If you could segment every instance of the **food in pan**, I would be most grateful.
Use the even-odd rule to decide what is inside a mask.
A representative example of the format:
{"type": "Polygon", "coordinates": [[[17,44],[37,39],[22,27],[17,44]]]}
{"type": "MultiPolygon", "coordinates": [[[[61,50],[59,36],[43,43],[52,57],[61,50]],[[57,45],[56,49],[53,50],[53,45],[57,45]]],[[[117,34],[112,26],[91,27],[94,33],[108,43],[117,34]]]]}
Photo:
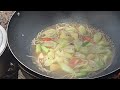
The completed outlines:
{"type": "Polygon", "coordinates": [[[41,70],[48,73],[49,74],[55,75],[59,78],[83,78],[88,76],[96,72],[106,68],[109,66],[112,61],[113,55],[113,46],[112,42],[107,35],[99,30],[93,28],[86,25],[75,23],[58,23],[60,24],[53,25],[46,28],[40,32],[38,34],[33,40],[32,42],[33,56],[37,58],[35,61],[36,61],[40,69],[41,70]]]}

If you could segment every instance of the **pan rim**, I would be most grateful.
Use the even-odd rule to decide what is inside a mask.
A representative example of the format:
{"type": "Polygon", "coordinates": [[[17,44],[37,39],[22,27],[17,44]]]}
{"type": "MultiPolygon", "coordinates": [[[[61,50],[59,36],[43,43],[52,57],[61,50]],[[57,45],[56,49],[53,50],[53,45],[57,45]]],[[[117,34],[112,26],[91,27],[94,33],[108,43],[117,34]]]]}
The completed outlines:
{"type": "MultiPolygon", "coordinates": [[[[13,52],[10,46],[8,38],[7,38],[7,42],[9,49],[12,54],[17,61],[26,68],[34,73],[38,74],[39,75],[43,76],[47,78],[58,79],[54,77],[48,75],[42,74],[32,69],[19,60],[15,54],[13,52]]],[[[103,77],[111,74],[119,70],[120,68],[120,67],[110,72],[103,75],[91,77],[85,78],[77,78],[80,79],[95,79],[103,77]]],[[[6,32],[8,33],[8,27],[9,29],[10,21],[11,21],[13,16],[18,12],[19,14],[19,11],[13,11],[15,12],[11,15],[7,25],[6,32]]],[[[7,37],[8,37],[8,35],[7,33],[7,37]]],[[[109,67],[108,66],[108,68],[109,68],[109,67]]]]}

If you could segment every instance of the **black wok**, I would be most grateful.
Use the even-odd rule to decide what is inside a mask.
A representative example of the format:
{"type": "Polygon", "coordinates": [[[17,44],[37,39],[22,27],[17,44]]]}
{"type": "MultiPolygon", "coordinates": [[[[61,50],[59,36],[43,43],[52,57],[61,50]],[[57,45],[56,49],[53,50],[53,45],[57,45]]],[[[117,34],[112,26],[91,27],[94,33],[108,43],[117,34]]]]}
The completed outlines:
{"type": "Polygon", "coordinates": [[[119,61],[120,55],[119,51],[120,49],[120,12],[114,11],[22,11],[18,12],[15,12],[15,13],[12,17],[9,23],[8,30],[8,41],[9,47],[11,51],[14,56],[19,62],[21,64],[31,71],[37,74],[48,77],[55,78],[46,74],[40,71],[34,63],[33,65],[32,59],[31,57],[27,57],[31,55],[30,46],[31,48],[31,42],[32,40],[37,34],[39,32],[43,29],[51,25],[53,25],[62,22],[74,22],[87,23],[92,26],[102,30],[109,36],[114,43],[115,47],[115,55],[114,59],[112,63],[107,69],[100,73],[94,76],[90,77],[91,78],[95,78],[103,76],[111,73],[119,69],[120,65],[120,59],[119,61]]]}

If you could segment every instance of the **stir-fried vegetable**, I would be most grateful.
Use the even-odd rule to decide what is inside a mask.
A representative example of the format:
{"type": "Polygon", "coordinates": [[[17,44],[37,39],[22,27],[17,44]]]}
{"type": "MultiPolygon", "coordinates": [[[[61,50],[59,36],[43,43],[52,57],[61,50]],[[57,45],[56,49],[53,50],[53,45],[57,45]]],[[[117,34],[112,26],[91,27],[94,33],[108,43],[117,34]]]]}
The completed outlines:
{"type": "Polygon", "coordinates": [[[72,58],[69,62],[69,66],[74,67],[79,63],[79,60],[76,58],[72,58]]]}
{"type": "Polygon", "coordinates": [[[78,40],[78,33],[71,33],[71,36],[76,40],[78,40]]]}
{"type": "Polygon", "coordinates": [[[76,32],[76,29],[73,27],[66,27],[65,30],[70,33],[76,32]]]}
{"type": "Polygon", "coordinates": [[[85,55],[79,52],[77,52],[76,51],[75,56],[81,59],[85,59],[87,57],[85,55]]]}
{"type": "Polygon", "coordinates": [[[59,63],[60,66],[62,70],[68,73],[75,73],[73,69],[67,65],[63,63],[59,63]]]}
{"type": "Polygon", "coordinates": [[[61,39],[68,39],[69,37],[66,33],[66,31],[61,31],[60,36],[61,39]]]}
{"type": "Polygon", "coordinates": [[[55,49],[56,51],[63,48],[68,45],[69,45],[69,41],[68,41],[64,39],[60,39],[56,42],[58,43],[55,49]]]}
{"type": "Polygon", "coordinates": [[[86,41],[90,42],[92,39],[91,37],[87,36],[83,36],[83,40],[86,41]]]}
{"type": "Polygon", "coordinates": [[[57,34],[56,30],[54,29],[48,29],[45,31],[41,33],[45,35],[45,37],[51,37],[57,34]]]}
{"type": "Polygon", "coordinates": [[[101,60],[100,56],[96,55],[96,57],[95,61],[98,66],[98,68],[104,67],[104,62],[105,61],[101,60]]]}
{"type": "Polygon", "coordinates": [[[93,54],[89,54],[87,57],[88,60],[94,60],[95,59],[95,55],[93,54]]]}
{"type": "Polygon", "coordinates": [[[55,55],[55,61],[60,63],[61,62],[65,62],[63,61],[67,59],[56,54],[55,55]]]}
{"type": "Polygon", "coordinates": [[[55,53],[53,49],[50,49],[49,53],[48,51],[48,58],[50,59],[54,59],[55,57],[55,53]]]}
{"type": "Polygon", "coordinates": [[[96,43],[94,41],[91,37],[87,36],[83,36],[83,38],[82,36],[83,40],[90,43],[90,42],[94,44],[96,43]]]}
{"type": "Polygon", "coordinates": [[[56,54],[59,56],[67,58],[71,58],[72,56],[72,54],[65,52],[62,50],[63,51],[58,50],[57,52],[56,50],[56,54]]]}
{"type": "Polygon", "coordinates": [[[55,39],[52,38],[41,38],[42,41],[51,41],[55,39]]]}
{"type": "Polygon", "coordinates": [[[38,44],[36,46],[36,53],[40,53],[41,51],[41,46],[42,45],[38,44]]]}
{"type": "Polygon", "coordinates": [[[78,51],[79,51],[82,45],[82,42],[79,40],[74,40],[74,42],[73,40],[74,46],[77,52],[78,51]]]}
{"type": "Polygon", "coordinates": [[[95,34],[93,40],[94,38],[94,40],[97,44],[102,38],[102,34],[99,32],[95,34]]]}
{"type": "Polygon", "coordinates": [[[111,43],[110,43],[108,38],[104,34],[99,31],[95,30],[92,31],[92,28],[87,28],[89,27],[81,24],[72,24],[60,23],[62,24],[57,24],[50,27],[46,29],[40,33],[38,35],[33,41],[35,41],[33,43],[35,46],[35,54],[37,58],[36,62],[37,62],[42,70],[43,71],[48,72],[46,73],[51,72],[52,74],[57,73],[59,77],[60,76],[63,76],[67,78],[67,77],[72,78],[80,78],[85,77],[89,75],[106,67],[111,60],[113,55],[113,51],[111,43]],[[63,73],[60,75],[59,74],[63,73]]]}
{"type": "Polygon", "coordinates": [[[81,35],[85,35],[87,32],[85,27],[81,25],[79,28],[79,32],[81,35]]]}
{"type": "Polygon", "coordinates": [[[51,64],[50,67],[50,71],[56,71],[60,69],[60,66],[57,64],[51,64]]]}
{"type": "Polygon", "coordinates": [[[40,53],[38,57],[38,59],[43,59],[44,58],[43,53],[40,53]]]}
{"type": "Polygon", "coordinates": [[[63,48],[64,52],[70,53],[74,53],[75,51],[75,49],[73,45],[69,45],[63,48]]]}
{"type": "Polygon", "coordinates": [[[48,48],[55,48],[57,45],[57,43],[53,41],[46,41],[48,42],[44,42],[42,45],[48,48]]]}
{"type": "Polygon", "coordinates": [[[47,57],[45,57],[44,60],[44,64],[45,66],[49,66],[55,62],[55,59],[51,59],[47,57]]]}
{"type": "Polygon", "coordinates": [[[41,46],[41,47],[43,51],[43,52],[48,53],[49,49],[47,47],[43,46],[41,46]]]}
{"type": "Polygon", "coordinates": [[[88,47],[82,47],[80,50],[80,52],[84,54],[88,54],[89,52],[87,51],[89,51],[88,47]]]}
{"type": "Polygon", "coordinates": [[[97,44],[104,46],[108,46],[109,45],[109,41],[108,43],[105,38],[101,38],[103,39],[97,44]]]}
{"type": "Polygon", "coordinates": [[[88,42],[84,42],[82,45],[83,47],[87,45],[88,44],[90,43],[88,42]]]}
{"type": "Polygon", "coordinates": [[[87,75],[89,73],[86,71],[82,71],[80,72],[75,74],[76,77],[81,78],[87,75]]]}

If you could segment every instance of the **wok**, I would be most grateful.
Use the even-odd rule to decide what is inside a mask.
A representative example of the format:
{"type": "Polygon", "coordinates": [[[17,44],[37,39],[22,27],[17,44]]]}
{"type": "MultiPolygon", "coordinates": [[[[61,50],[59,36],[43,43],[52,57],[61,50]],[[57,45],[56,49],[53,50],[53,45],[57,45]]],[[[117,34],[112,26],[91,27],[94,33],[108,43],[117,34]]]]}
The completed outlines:
{"type": "Polygon", "coordinates": [[[101,30],[109,36],[113,42],[115,46],[115,56],[114,56],[112,64],[106,69],[100,73],[96,75],[89,77],[90,78],[96,78],[104,76],[109,74],[119,69],[120,67],[120,52],[119,54],[120,46],[120,12],[118,11],[22,11],[18,12],[15,12],[11,19],[9,23],[7,32],[8,34],[8,45],[11,51],[14,56],[19,62],[21,64],[28,69],[36,74],[51,78],[55,78],[55,77],[48,75],[40,70],[38,68],[34,63],[33,65],[32,58],[27,56],[31,56],[31,50],[30,52],[31,43],[32,39],[43,29],[47,27],[58,23],[69,22],[88,23],[88,24],[101,30]]]}

